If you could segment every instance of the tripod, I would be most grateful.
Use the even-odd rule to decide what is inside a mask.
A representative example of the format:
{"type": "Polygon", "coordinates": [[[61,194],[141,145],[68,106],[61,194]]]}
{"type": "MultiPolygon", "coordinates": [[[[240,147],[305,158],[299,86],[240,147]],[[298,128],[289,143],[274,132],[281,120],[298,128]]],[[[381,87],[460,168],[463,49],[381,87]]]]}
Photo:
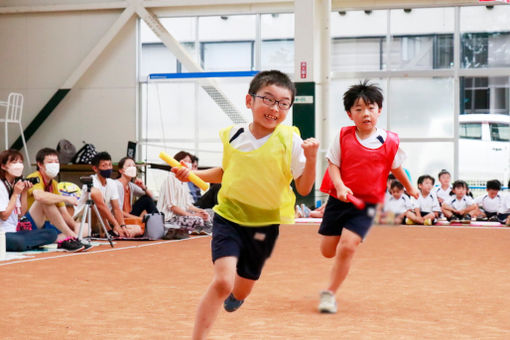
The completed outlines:
{"type": "Polygon", "coordinates": [[[86,195],[85,205],[81,219],[79,231],[78,236],[78,240],[81,241],[82,239],[82,232],[85,222],[87,222],[89,230],[89,236],[91,233],[92,224],[91,211],[92,207],[110,244],[113,249],[113,244],[112,239],[97,208],[93,201],[90,197],[90,192],[92,187],[92,183],[85,183],[87,188],[88,189],[81,194],[86,195]]]}

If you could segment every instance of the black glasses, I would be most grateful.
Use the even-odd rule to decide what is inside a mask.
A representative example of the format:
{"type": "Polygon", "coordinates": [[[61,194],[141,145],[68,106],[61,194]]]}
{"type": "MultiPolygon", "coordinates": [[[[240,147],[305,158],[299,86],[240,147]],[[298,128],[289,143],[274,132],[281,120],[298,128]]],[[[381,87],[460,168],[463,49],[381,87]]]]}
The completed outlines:
{"type": "Polygon", "coordinates": [[[250,94],[254,97],[257,97],[262,99],[264,104],[265,104],[272,107],[275,103],[277,104],[279,109],[284,110],[289,110],[292,105],[291,101],[285,100],[276,100],[273,98],[268,97],[264,96],[260,96],[255,94],[250,94]]]}

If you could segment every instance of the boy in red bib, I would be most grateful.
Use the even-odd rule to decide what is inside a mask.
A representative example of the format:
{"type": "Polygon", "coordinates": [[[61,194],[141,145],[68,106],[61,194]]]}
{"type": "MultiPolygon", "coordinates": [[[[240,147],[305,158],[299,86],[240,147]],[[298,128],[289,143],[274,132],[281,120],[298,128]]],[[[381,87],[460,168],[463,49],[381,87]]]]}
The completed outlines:
{"type": "Polygon", "coordinates": [[[320,293],[319,312],[324,313],[336,313],[337,309],[335,294],[347,275],[356,249],[364,238],[372,225],[377,204],[383,202],[386,190],[386,179],[391,171],[404,186],[410,195],[417,198],[419,193],[411,184],[401,165],[407,155],[399,147],[398,134],[377,128],[376,125],[382,109],[383,94],[380,88],[366,81],[350,87],[343,97],[344,107],[350,119],[354,122],[355,126],[343,127],[337,135],[329,149],[327,155],[329,165],[321,186],[321,191],[330,194],[319,231],[321,235],[321,253],[328,258],[335,258],[328,287],[320,293]],[[348,193],[366,202],[365,209],[357,210],[347,199],[348,193]]]}

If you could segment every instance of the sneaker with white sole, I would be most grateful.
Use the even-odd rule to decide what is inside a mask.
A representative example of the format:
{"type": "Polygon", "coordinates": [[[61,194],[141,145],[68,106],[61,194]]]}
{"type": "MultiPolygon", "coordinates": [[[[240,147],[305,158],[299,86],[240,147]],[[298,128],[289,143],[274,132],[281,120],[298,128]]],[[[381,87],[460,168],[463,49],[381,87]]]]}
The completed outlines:
{"type": "Polygon", "coordinates": [[[335,296],[332,292],[326,290],[320,292],[320,302],[318,308],[318,309],[320,313],[336,313],[337,311],[337,306],[335,296]]]}

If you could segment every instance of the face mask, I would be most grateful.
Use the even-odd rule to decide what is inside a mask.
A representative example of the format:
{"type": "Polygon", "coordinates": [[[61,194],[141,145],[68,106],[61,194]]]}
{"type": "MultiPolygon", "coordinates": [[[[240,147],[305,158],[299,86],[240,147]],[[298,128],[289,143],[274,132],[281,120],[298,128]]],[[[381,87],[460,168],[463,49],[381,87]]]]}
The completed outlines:
{"type": "Polygon", "coordinates": [[[124,174],[129,177],[133,178],[136,177],[137,173],[137,171],[136,167],[132,166],[130,166],[124,170],[124,174]]]}
{"type": "Polygon", "coordinates": [[[11,164],[8,169],[7,172],[14,177],[18,177],[22,176],[23,171],[24,167],[23,163],[13,163],[15,164],[11,164]]]}
{"type": "Polygon", "coordinates": [[[105,170],[99,170],[99,174],[103,177],[106,178],[110,178],[110,177],[112,173],[112,169],[107,169],[105,170]]]}
{"type": "Polygon", "coordinates": [[[56,177],[59,172],[59,163],[47,163],[46,165],[45,163],[46,173],[50,178],[52,178],[56,177]]]}

